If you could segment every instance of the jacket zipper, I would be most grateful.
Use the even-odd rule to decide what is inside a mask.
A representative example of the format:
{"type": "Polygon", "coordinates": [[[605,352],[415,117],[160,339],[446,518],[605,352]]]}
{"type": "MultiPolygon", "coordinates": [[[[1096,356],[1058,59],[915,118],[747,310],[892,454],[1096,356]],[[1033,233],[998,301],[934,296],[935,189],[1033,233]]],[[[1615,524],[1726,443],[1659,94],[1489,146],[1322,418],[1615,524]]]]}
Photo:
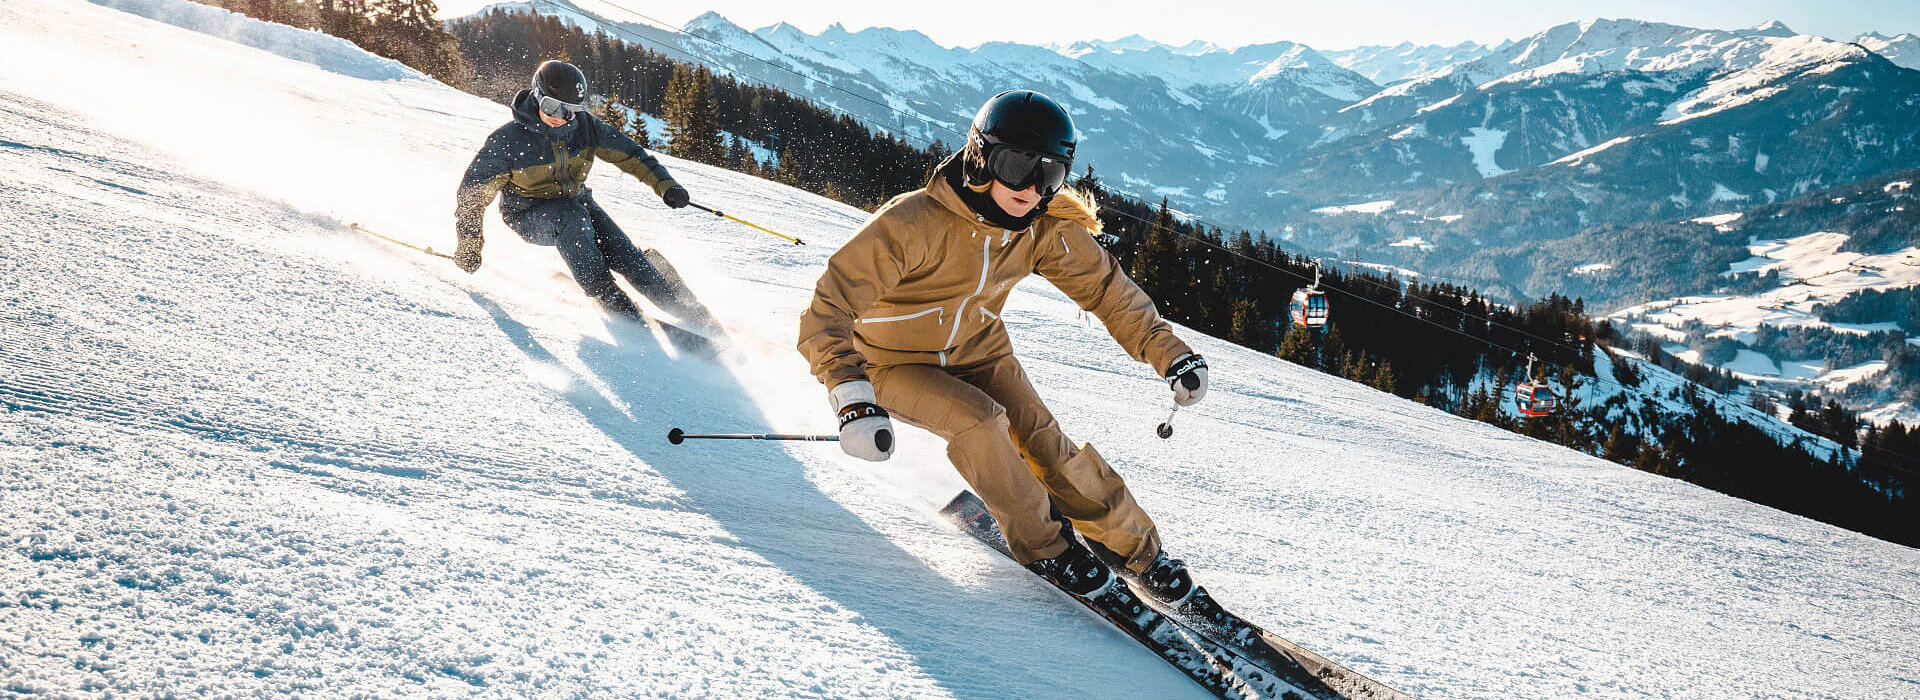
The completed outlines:
{"type": "MultiPolygon", "coordinates": [[[[991,253],[992,237],[988,235],[983,242],[982,267],[980,279],[975,291],[961,300],[956,311],[956,322],[946,343],[946,348],[952,348],[957,338],[960,326],[959,319],[963,318],[964,310],[968,302],[983,292],[988,279],[991,263],[991,253]]],[[[941,366],[946,366],[948,358],[944,350],[938,354],[941,366]]]]}
{"type": "Polygon", "coordinates": [[[903,321],[921,317],[931,313],[941,313],[939,323],[944,324],[944,306],[936,306],[912,314],[883,317],[873,317],[856,319],[858,323],[879,323],[903,321]]]}
{"type": "Polygon", "coordinates": [[[566,168],[565,147],[562,142],[554,141],[553,146],[555,160],[554,164],[553,181],[564,195],[566,191],[566,181],[562,179],[564,175],[568,174],[566,168]]]}

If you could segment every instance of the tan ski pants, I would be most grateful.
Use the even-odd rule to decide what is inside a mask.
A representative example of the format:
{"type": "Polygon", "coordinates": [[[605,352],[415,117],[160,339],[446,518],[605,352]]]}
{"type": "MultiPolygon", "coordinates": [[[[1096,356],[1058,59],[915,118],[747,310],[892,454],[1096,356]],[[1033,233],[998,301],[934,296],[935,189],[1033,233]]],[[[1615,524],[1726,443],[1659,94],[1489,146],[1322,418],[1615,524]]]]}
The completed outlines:
{"type": "Polygon", "coordinates": [[[1016,560],[1023,564],[1060,555],[1069,546],[1050,514],[1050,499],[1082,534],[1129,558],[1128,567],[1141,571],[1161,549],[1154,523],[1137,504],[1125,484],[1092,446],[1073,446],[1036,393],[1016,358],[1009,354],[974,367],[959,368],[917,364],[868,367],[880,404],[894,416],[945,438],[952,463],[998,521],[1016,560]]]}

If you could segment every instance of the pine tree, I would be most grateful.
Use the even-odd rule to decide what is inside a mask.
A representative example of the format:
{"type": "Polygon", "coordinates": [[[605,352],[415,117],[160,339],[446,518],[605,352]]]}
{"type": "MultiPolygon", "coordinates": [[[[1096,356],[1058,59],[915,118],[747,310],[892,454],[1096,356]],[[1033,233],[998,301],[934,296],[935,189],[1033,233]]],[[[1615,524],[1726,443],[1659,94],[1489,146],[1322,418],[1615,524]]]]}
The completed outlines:
{"type": "Polygon", "coordinates": [[[1382,360],[1377,364],[1375,373],[1368,383],[1374,388],[1387,393],[1397,393],[1397,380],[1390,364],[1382,360]]]}
{"type": "Polygon", "coordinates": [[[1265,349],[1267,345],[1260,331],[1261,324],[1257,316],[1257,308],[1252,301],[1245,299],[1237,299],[1232,302],[1232,310],[1227,337],[1230,341],[1240,345],[1257,349],[1265,349]]]}
{"type": "Polygon", "coordinates": [[[1642,441],[1632,464],[1638,470],[1657,473],[1665,457],[1659,446],[1651,442],[1642,441]]]}
{"type": "Polygon", "coordinates": [[[1680,453],[1680,445],[1672,440],[1662,443],[1659,459],[1653,470],[1655,474],[1676,478],[1684,478],[1683,458],[1680,453]]]}
{"type": "Polygon", "coordinates": [[[1313,330],[1299,326],[1290,326],[1286,330],[1282,341],[1276,353],[1280,358],[1308,368],[1318,368],[1317,350],[1313,330]]]}
{"type": "Polygon", "coordinates": [[[673,75],[668,84],[665,109],[668,134],[671,140],[668,151],[675,156],[710,164],[720,164],[725,151],[719,136],[717,106],[714,100],[712,73],[705,68],[691,69],[685,64],[676,64],[673,75]]]}
{"type": "Polygon", "coordinates": [[[1615,424],[1610,429],[1601,454],[1602,458],[1621,464],[1633,464],[1637,461],[1640,441],[1638,437],[1630,435],[1619,425],[1615,424]]]}
{"type": "Polygon", "coordinates": [[[1459,404],[1458,415],[1467,418],[1477,420],[1484,410],[1488,395],[1483,391],[1468,391],[1459,404]]]}
{"type": "Polygon", "coordinates": [[[632,137],[631,125],[634,120],[628,116],[628,109],[616,98],[607,96],[595,101],[592,107],[592,112],[596,118],[624,134],[632,137]]]}
{"type": "Polygon", "coordinates": [[[633,112],[634,117],[629,124],[627,133],[637,144],[650,149],[654,147],[649,130],[648,123],[643,113],[636,108],[633,112]]]}
{"type": "Polygon", "coordinates": [[[1164,197],[1145,236],[1136,249],[1130,276],[1157,304],[1162,315],[1177,318],[1182,318],[1184,309],[1178,309],[1171,293],[1178,281],[1173,279],[1175,248],[1172,231],[1173,221],[1167,201],[1164,197]]]}
{"type": "Polygon", "coordinates": [[[1205,329],[1215,335],[1230,335],[1229,330],[1232,325],[1233,298],[1225,266],[1221,265],[1215,272],[1206,293],[1206,298],[1200,305],[1200,310],[1205,314],[1205,329]]]}
{"type": "Polygon", "coordinates": [[[750,152],[738,134],[732,134],[728,140],[726,150],[727,154],[726,161],[729,167],[735,170],[743,172],[749,171],[752,159],[750,152]]]}
{"type": "Polygon", "coordinates": [[[1320,370],[1328,374],[1336,376],[1344,376],[1346,364],[1341,361],[1350,354],[1345,344],[1338,324],[1329,322],[1323,329],[1319,345],[1320,370]]]}
{"type": "Polygon", "coordinates": [[[1476,420],[1493,425],[1505,427],[1508,423],[1501,410],[1502,404],[1500,395],[1494,391],[1492,387],[1482,387],[1482,396],[1478,402],[1476,414],[1473,416],[1476,420]]]}
{"type": "Polygon", "coordinates": [[[1365,384],[1372,376],[1371,364],[1369,359],[1364,359],[1349,351],[1342,358],[1340,363],[1341,371],[1337,373],[1347,380],[1365,384]]]}

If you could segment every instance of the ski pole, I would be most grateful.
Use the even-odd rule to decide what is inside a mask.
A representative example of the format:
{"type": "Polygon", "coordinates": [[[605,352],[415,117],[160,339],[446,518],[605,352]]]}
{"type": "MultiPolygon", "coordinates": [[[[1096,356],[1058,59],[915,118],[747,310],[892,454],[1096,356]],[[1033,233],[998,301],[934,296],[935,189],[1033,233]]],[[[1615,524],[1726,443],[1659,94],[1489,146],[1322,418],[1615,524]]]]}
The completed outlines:
{"type": "Polygon", "coordinates": [[[1172,421],[1179,408],[1179,404],[1175,403],[1166,420],[1157,427],[1156,434],[1163,439],[1169,439],[1173,432],[1172,421]]]}
{"type": "Polygon", "coordinates": [[[774,236],[791,242],[797,245],[805,245],[803,241],[797,238],[782,234],[713,209],[694,203],[689,202],[689,206],[708,212],[717,216],[755,229],[774,236]]]}
{"type": "Polygon", "coordinates": [[[778,441],[839,441],[839,435],[774,434],[749,434],[743,433],[721,434],[690,434],[677,427],[670,430],[668,434],[668,440],[671,444],[678,445],[689,439],[767,440],[778,441]]]}
{"type": "Polygon", "coordinates": [[[351,228],[357,231],[394,244],[430,255],[451,260],[453,256],[435,251],[430,248],[413,245],[375,232],[357,223],[351,223],[351,228]]]}

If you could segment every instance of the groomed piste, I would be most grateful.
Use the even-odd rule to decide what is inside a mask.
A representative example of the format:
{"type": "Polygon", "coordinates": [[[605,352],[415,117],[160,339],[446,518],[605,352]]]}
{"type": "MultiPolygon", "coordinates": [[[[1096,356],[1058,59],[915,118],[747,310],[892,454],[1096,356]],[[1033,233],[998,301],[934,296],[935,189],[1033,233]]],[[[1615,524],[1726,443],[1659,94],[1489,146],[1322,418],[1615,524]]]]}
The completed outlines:
{"type": "MultiPolygon", "coordinates": [[[[467,157],[507,111],[322,35],[265,25],[182,0],[11,0],[0,5],[0,694],[598,697],[1204,697],[1198,687],[934,513],[962,487],[935,437],[909,429],[891,462],[863,464],[819,443],[667,444],[667,429],[807,433],[833,429],[825,396],[792,348],[798,315],[826,258],[866,214],[768,181],[664,158],[696,200],[809,242],[795,247],[715,217],[671,209],[609,167],[592,184],[599,200],[641,244],[664,252],[726,325],[734,347],[718,364],[680,355],[649,329],[606,322],[546,250],[522,244],[490,216],[486,267],[479,273],[353,232],[351,222],[424,247],[451,248],[453,191],[467,157]]],[[[1167,388],[1042,280],[1022,285],[1005,316],[1030,372],[1070,435],[1100,447],[1212,592],[1245,617],[1391,686],[1423,698],[1690,697],[1903,697],[1920,689],[1920,553],[1465,420],[1185,330],[1212,365],[1213,393],[1159,440],[1167,388]]]]}

